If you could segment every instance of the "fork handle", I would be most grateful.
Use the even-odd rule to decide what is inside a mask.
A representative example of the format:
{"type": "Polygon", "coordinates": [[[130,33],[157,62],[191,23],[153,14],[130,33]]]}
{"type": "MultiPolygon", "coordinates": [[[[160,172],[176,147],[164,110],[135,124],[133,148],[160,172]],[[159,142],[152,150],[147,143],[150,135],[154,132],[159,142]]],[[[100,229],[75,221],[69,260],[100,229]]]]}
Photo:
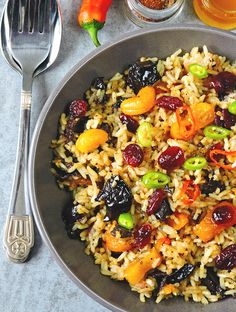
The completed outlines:
{"type": "Polygon", "coordinates": [[[21,93],[21,102],[20,119],[18,137],[17,156],[14,174],[14,180],[12,188],[8,214],[6,222],[4,240],[4,246],[7,252],[9,259],[15,262],[24,262],[27,258],[31,248],[34,244],[34,236],[33,221],[30,206],[28,190],[28,183],[27,179],[28,163],[29,135],[30,120],[31,98],[32,98],[31,93],[32,79],[26,79],[23,75],[23,89],[21,93]],[[27,85],[27,91],[23,90],[27,85]]]}

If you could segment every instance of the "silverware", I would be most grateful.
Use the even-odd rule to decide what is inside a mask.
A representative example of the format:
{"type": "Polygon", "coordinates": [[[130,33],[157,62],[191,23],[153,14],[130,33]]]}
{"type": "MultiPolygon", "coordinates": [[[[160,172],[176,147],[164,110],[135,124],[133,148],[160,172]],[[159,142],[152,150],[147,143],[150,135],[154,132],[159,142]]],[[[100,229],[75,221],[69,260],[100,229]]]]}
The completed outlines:
{"type": "Polygon", "coordinates": [[[58,54],[60,46],[62,29],[61,18],[57,2],[56,0],[9,0],[6,5],[2,18],[1,27],[1,46],[4,57],[9,64],[22,75],[21,105],[16,166],[15,166],[14,179],[6,224],[5,228],[4,243],[9,259],[15,262],[24,262],[27,258],[31,248],[34,244],[34,228],[29,199],[27,180],[28,150],[29,144],[29,133],[32,87],[33,78],[48,68],[55,60],[58,54]]]}

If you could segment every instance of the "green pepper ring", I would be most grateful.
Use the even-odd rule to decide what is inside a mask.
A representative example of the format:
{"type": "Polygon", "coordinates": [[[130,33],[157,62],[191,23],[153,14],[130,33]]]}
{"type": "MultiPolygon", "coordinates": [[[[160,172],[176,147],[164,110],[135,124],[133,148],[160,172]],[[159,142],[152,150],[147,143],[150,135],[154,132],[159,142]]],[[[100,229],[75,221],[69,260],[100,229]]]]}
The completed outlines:
{"type": "Polygon", "coordinates": [[[208,72],[205,66],[204,66],[194,63],[189,66],[189,69],[190,73],[200,79],[206,78],[208,76],[208,72]]]}
{"type": "Polygon", "coordinates": [[[231,103],[230,103],[228,107],[228,110],[231,114],[236,115],[236,101],[235,101],[231,103]]]}
{"type": "Polygon", "coordinates": [[[184,169],[189,170],[199,170],[203,168],[207,165],[207,161],[204,157],[196,156],[198,157],[193,157],[188,159],[184,162],[184,166],[183,164],[184,169]]]}
{"type": "Polygon", "coordinates": [[[222,139],[227,137],[231,132],[231,131],[225,128],[213,125],[212,126],[208,126],[203,130],[204,134],[207,138],[218,139],[222,139]]]}
{"type": "Polygon", "coordinates": [[[149,172],[143,176],[142,181],[145,186],[150,189],[151,188],[161,188],[168,184],[170,180],[169,176],[163,173],[159,172],[152,171],[150,172],[149,172]]]}

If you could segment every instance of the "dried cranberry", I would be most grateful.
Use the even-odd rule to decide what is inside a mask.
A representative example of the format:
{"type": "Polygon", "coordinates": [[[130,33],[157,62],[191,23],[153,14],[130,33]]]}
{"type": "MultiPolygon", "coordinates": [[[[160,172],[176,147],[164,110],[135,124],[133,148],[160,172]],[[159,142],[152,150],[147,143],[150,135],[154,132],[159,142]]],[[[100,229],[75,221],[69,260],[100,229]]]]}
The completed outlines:
{"type": "Polygon", "coordinates": [[[227,110],[229,109],[222,109],[218,106],[216,106],[215,111],[215,119],[214,121],[217,126],[223,127],[229,129],[236,124],[236,116],[232,114],[227,110]]]}
{"type": "Polygon", "coordinates": [[[158,99],[157,100],[156,104],[160,107],[169,110],[174,111],[179,107],[183,106],[183,102],[177,97],[169,96],[163,96],[158,99]]]}
{"type": "Polygon", "coordinates": [[[236,267],[236,244],[232,244],[222,250],[220,254],[216,256],[215,260],[215,264],[217,269],[230,270],[236,267]]]}
{"type": "Polygon", "coordinates": [[[219,225],[226,224],[230,222],[234,216],[234,211],[230,206],[224,205],[226,206],[220,206],[215,208],[212,214],[212,219],[215,224],[219,225]]]}
{"type": "Polygon", "coordinates": [[[153,214],[157,211],[161,204],[163,200],[166,196],[166,194],[163,189],[158,189],[154,191],[154,192],[151,196],[148,201],[147,213],[149,216],[153,214]]]}
{"type": "Polygon", "coordinates": [[[70,116],[75,117],[80,117],[85,115],[87,110],[87,102],[83,100],[79,99],[71,102],[69,106],[69,112],[70,116]]]}
{"type": "Polygon", "coordinates": [[[204,86],[208,88],[214,88],[217,94],[221,97],[225,95],[227,91],[228,92],[234,90],[234,89],[236,86],[236,75],[227,71],[223,71],[225,72],[220,72],[219,74],[212,76],[210,76],[204,80],[204,86]]]}
{"type": "Polygon", "coordinates": [[[138,167],[142,162],[144,158],[144,154],[142,149],[139,145],[135,144],[131,144],[127,146],[123,152],[123,156],[126,163],[131,166],[134,167],[138,167]]]}
{"type": "Polygon", "coordinates": [[[160,166],[162,168],[169,171],[173,170],[178,167],[179,167],[184,163],[185,159],[183,150],[179,147],[177,146],[171,146],[173,147],[168,147],[165,151],[161,153],[158,159],[158,163],[160,166]]]}
{"type": "Polygon", "coordinates": [[[128,131],[133,132],[131,133],[135,133],[137,129],[139,126],[139,125],[138,121],[137,121],[130,116],[126,115],[122,113],[120,116],[120,118],[121,122],[127,126],[128,131]]]}
{"type": "Polygon", "coordinates": [[[150,224],[144,224],[134,230],[134,243],[133,247],[136,248],[142,249],[143,248],[148,244],[150,243],[151,239],[152,228],[150,224]]]}

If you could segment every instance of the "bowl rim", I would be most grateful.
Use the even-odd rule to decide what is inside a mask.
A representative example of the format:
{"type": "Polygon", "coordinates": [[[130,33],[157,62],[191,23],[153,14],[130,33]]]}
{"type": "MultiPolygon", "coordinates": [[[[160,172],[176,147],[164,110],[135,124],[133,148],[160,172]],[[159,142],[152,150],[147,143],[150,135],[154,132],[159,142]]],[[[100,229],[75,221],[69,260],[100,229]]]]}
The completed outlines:
{"type": "Polygon", "coordinates": [[[159,27],[153,27],[135,30],[119,36],[110,42],[105,44],[94,50],[84,57],[70,69],[64,77],[60,81],[50,94],[43,107],[40,113],[36,123],[32,137],[30,148],[28,166],[28,182],[30,202],[35,222],[40,235],[53,257],[66,275],[83,291],[91,298],[112,311],[122,312],[126,312],[126,311],[116,306],[100,296],[93,291],[87,286],[68,268],[66,264],[61,258],[51,241],[49,236],[46,230],[38,208],[35,190],[34,176],[36,151],[39,137],[45,120],[50,109],[60,91],[80,68],[86,65],[90,60],[104,51],[125,41],[127,41],[133,38],[138,37],[147,33],[157,33],[165,31],[176,31],[186,30],[201,31],[209,33],[220,34],[235,40],[236,38],[236,34],[228,31],[222,30],[206,26],[184,23],[176,25],[167,25],[159,27]]]}

